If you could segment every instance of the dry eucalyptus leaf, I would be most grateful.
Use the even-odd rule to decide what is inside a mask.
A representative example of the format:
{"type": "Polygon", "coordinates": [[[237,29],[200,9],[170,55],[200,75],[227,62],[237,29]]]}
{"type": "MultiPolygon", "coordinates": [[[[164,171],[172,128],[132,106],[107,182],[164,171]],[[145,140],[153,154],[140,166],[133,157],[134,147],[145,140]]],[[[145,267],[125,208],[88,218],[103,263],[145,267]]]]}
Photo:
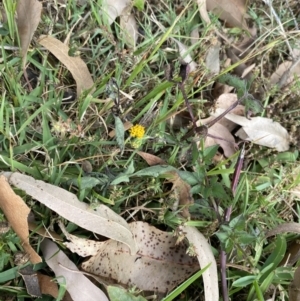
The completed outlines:
{"type": "Polygon", "coordinates": [[[206,3],[208,12],[209,11],[211,11],[228,24],[233,27],[239,27],[243,29],[248,30],[248,27],[245,21],[244,16],[246,12],[246,1],[244,0],[207,0],[206,3]]]}
{"type": "Polygon", "coordinates": [[[86,203],[80,202],[76,196],[68,191],[53,185],[35,179],[29,176],[15,172],[8,176],[8,181],[15,186],[24,191],[29,195],[60,215],[61,216],[85,229],[115,240],[120,241],[127,245],[134,255],[136,252],[136,243],[129,227],[125,220],[105,205],[100,205],[96,208],[89,207],[86,203]]]}
{"type": "Polygon", "coordinates": [[[21,48],[21,56],[25,59],[28,49],[28,48],[34,33],[41,19],[42,3],[37,0],[19,0],[16,7],[17,17],[16,21],[20,40],[21,48]]]}
{"type": "Polygon", "coordinates": [[[177,45],[178,46],[179,54],[184,63],[189,64],[190,70],[190,72],[194,72],[197,68],[197,66],[196,62],[194,62],[189,51],[189,48],[182,43],[176,39],[175,38],[171,38],[177,45]]]}
{"type": "Polygon", "coordinates": [[[111,25],[115,20],[115,19],[121,15],[124,9],[130,5],[131,1],[129,0],[117,0],[111,1],[107,0],[103,0],[102,2],[101,9],[101,13],[104,13],[104,16],[108,18],[108,23],[111,25]]]}
{"type": "Polygon", "coordinates": [[[84,61],[79,57],[73,57],[69,56],[68,51],[69,53],[69,47],[60,41],[53,37],[49,36],[42,35],[39,39],[39,43],[52,53],[61,63],[65,65],[68,70],[69,70],[73,77],[76,82],[77,88],[77,96],[79,97],[82,91],[90,89],[93,87],[94,83],[90,73],[84,61]]]}
{"type": "Polygon", "coordinates": [[[277,122],[275,122],[271,119],[262,117],[252,117],[250,120],[245,117],[232,114],[228,114],[224,117],[238,124],[243,127],[235,134],[245,140],[247,140],[257,144],[272,148],[276,148],[275,149],[280,152],[289,150],[289,143],[290,139],[287,130],[283,127],[277,122]]]}
{"type": "Polygon", "coordinates": [[[29,242],[29,233],[27,220],[30,210],[30,209],[20,197],[14,193],[7,181],[4,175],[0,175],[0,207],[14,231],[19,237],[22,243],[22,246],[26,252],[29,256],[31,263],[35,264],[41,262],[42,260],[40,257],[31,246],[29,242]]]}
{"type": "Polygon", "coordinates": [[[207,6],[206,1],[208,0],[197,0],[197,3],[201,18],[206,24],[210,24],[211,22],[210,18],[207,11],[207,6]]]}
{"type": "Polygon", "coordinates": [[[86,277],[78,270],[76,266],[53,242],[46,238],[41,244],[41,249],[46,262],[50,268],[54,271],[57,281],[65,285],[67,290],[70,294],[73,300],[74,301],[81,301],[85,300],[94,301],[109,301],[105,294],[86,277]]]}
{"type": "Polygon", "coordinates": [[[219,301],[218,278],[218,274],[216,261],[211,249],[211,247],[208,243],[206,238],[194,227],[184,226],[183,231],[190,244],[189,250],[194,253],[195,253],[198,259],[201,268],[203,268],[210,264],[209,268],[204,272],[203,277],[205,297],[205,301],[219,301]]]}
{"type": "Polygon", "coordinates": [[[149,166],[160,165],[167,165],[167,163],[163,160],[160,158],[156,156],[145,152],[139,151],[136,153],[141,156],[147,163],[149,166]]]}
{"type": "Polygon", "coordinates": [[[120,27],[124,36],[127,45],[134,47],[136,46],[136,44],[138,37],[138,27],[135,19],[133,14],[129,12],[131,11],[131,9],[130,5],[123,10],[121,15],[120,18],[120,27]]]}
{"type": "Polygon", "coordinates": [[[214,41],[212,46],[208,49],[208,53],[207,53],[205,61],[206,67],[210,72],[210,74],[218,74],[220,71],[220,62],[219,55],[221,43],[217,40],[215,41],[214,41]]]}
{"type": "MultiPolygon", "coordinates": [[[[270,81],[271,86],[278,83],[284,75],[291,67],[293,63],[290,61],[286,61],[282,63],[281,63],[276,70],[271,76],[270,81]]],[[[294,66],[293,70],[290,70],[290,72],[288,76],[289,77],[285,79],[285,83],[281,86],[284,86],[292,83],[295,79],[295,75],[299,77],[300,75],[300,61],[298,64],[294,66]]]]}
{"type": "MultiPolygon", "coordinates": [[[[147,291],[152,291],[166,293],[170,291],[199,269],[199,264],[196,258],[186,255],[186,247],[182,244],[176,246],[176,238],[171,233],[162,231],[144,222],[134,222],[129,225],[137,243],[138,253],[135,255],[130,255],[129,248],[125,245],[113,240],[109,240],[104,242],[98,242],[96,247],[97,254],[82,264],[82,268],[87,272],[100,276],[115,280],[122,284],[129,286],[135,286],[139,289],[147,291]]],[[[69,243],[70,249],[78,250],[78,247],[69,243]]],[[[92,244],[89,244],[89,251],[92,244]]]]}

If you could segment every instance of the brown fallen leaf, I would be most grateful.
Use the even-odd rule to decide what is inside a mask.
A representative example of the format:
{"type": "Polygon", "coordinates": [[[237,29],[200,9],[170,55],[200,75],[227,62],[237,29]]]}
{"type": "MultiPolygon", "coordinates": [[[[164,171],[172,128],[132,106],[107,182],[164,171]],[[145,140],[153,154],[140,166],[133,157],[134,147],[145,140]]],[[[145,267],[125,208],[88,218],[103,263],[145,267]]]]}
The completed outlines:
{"type": "Polygon", "coordinates": [[[136,253],[136,245],[134,238],[126,221],[120,216],[108,207],[101,204],[96,208],[92,208],[88,205],[79,201],[75,195],[62,188],[37,180],[29,176],[14,172],[16,173],[5,173],[10,183],[22,190],[52,210],[56,212],[61,216],[85,229],[116,240],[128,245],[132,253],[136,253]]]}
{"type": "Polygon", "coordinates": [[[19,237],[22,243],[23,248],[29,256],[31,263],[35,264],[43,261],[41,258],[35,251],[31,246],[29,242],[29,233],[27,220],[30,209],[19,196],[15,194],[6,180],[5,176],[1,175],[0,178],[0,207],[14,231],[19,237]]]}
{"type": "Polygon", "coordinates": [[[224,21],[232,27],[238,27],[243,29],[248,30],[248,27],[246,22],[244,18],[246,11],[246,0],[206,0],[207,10],[211,11],[215,14],[222,20],[224,21]]]}
{"type": "Polygon", "coordinates": [[[40,287],[42,294],[47,294],[52,296],[55,298],[59,297],[58,296],[58,286],[57,284],[52,277],[39,273],[37,273],[37,275],[40,287]]]}
{"type": "Polygon", "coordinates": [[[69,47],[60,41],[53,37],[49,36],[42,35],[39,39],[39,43],[52,53],[61,63],[65,65],[68,70],[69,70],[73,77],[76,82],[77,88],[77,96],[79,97],[83,90],[88,90],[93,88],[94,83],[90,73],[84,61],[79,57],[73,57],[69,56],[68,51],[69,53],[69,47]]]}
{"type": "Polygon", "coordinates": [[[300,276],[300,267],[298,267],[295,272],[294,274],[294,278],[292,282],[289,287],[289,301],[300,301],[300,280],[299,282],[300,276]]]}
{"type": "Polygon", "coordinates": [[[76,266],[53,242],[46,238],[41,244],[41,249],[46,262],[50,268],[55,272],[56,278],[58,282],[64,284],[67,290],[70,294],[73,300],[74,301],[81,301],[85,300],[94,301],[109,301],[105,294],[86,277],[78,270],[76,266]]]}
{"type": "Polygon", "coordinates": [[[296,239],[289,244],[285,255],[279,265],[282,266],[282,265],[287,266],[291,266],[293,265],[299,260],[300,256],[300,241],[297,239],[296,239]]]}
{"type": "Polygon", "coordinates": [[[37,0],[18,0],[16,9],[17,15],[16,21],[20,40],[21,50],[21,55],[23,59],[23,63],[25,66],[25,60],[28,49],[30,43],[34,33],[40,21],[41,17],[42,7],[42,3],[37,0]]]}
{"type": "Polygon", "coordinates": [[[299,223],[291,222],[290,223],[286,223],[278,225],[278,226],[273,229],[266,232],[265,237],[268,238],[268,237],[283,233],[287,232],[292,233],[296,233],[300,234],[300,225],[299,223]]]}
{"type": "Polygon", "coordinates": [[[178,206],[181,208],[181,212],[182,216],[186,218],[190,217],[189,208],[189,206],[193,204],[194,200],[191,194],[191,189],[190,185],[183,181],[176,171],[172,171],[174,172],[169,172],[165,175],[173,184],[171,191],[175,192],[175,194],[177,197],[177,205],[175,202],[174,207],[175,208],[170,208],[174,211],[176,211],[178,206]]]}
{"type": "MultiPolygon", "coordinates": [[[[112,240],[97,243],[90,241],[87,245],[87,249],[90,254],[84,253],[84,247],[82,243],[79,247],[71,242],[67,243],[67,247],[72,251],[76,252],[80,249],[79,255],[84,255],[96,254],[87,261],[82,264],[83,270],[92,274],[113,279],[124,285],[135,286],[142,290],[166,293],[182,282],[199,269],[199,264],[195,258],[191,257],[186,254],[186,247],[182,244],[176,245],[177,238],[168,232],[164,232],[144,222],[134,222],[129,225],[131,230],[134,235],[139,250],[137,254],[132,256],[127,246],[116,241],[112,240]],[[95,249],[91,249],[94,245],[95,249]]],[[[72,234],[67,237],[72,240],[72,234]]]]}
{"type": "Polygon", "coordinates": [[[147,163],[149,166],[160,165],[167,165],[167,163],[163,160],[160,158],[156,156],[145,152],[139,151],[136,153],[141,156],[147,163]]]}

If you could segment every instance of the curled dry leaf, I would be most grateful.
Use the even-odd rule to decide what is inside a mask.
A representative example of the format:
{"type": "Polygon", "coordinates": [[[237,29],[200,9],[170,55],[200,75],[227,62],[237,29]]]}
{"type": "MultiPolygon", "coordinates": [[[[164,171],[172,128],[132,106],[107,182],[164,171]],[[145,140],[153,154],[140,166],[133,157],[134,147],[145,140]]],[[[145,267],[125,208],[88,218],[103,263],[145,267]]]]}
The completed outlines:
{"type": "MultiPolygon", "coordinates": [[[[226,157],[230,157],[231,156],[236,152],[235,145],[235,140],[234,138],[227,128],[222,125],[223,124],[216,123],[208,129],[208,133],[215,138],[207,137],[208,138],[214,139],[214,143],[212,145],[218,144],[223,150],[226,157]],[[217,138],[220,137],[220,139],[217,138]]],[[[207,146],[209,143],[210,142],[205,143],[207,146]]]]}
{"type": "Polygon", "coordinates": [[[102,2],[101,11],[100,13],[103,13],[108,19],[108,23],[111,24],[114,22],[117,17],[121,15],[124,10],[129,6],[130,6],[130,0],[117,0],[111,1],[107,0],[103,0],[102,2]]]}
{"type": "Polygon", "coordinates": [[[34,33],[40,21],[41,17],[42,7],[42,3],[37,0],[19,0],[16,7],[17,17],[16,21],[20,40],[21,50],[21,55],[24,59],[27,53],[28,48],[34,33]]]}
{"type": "Polygon", "coordinates": [[[28,294],[34,297],[42,297],[42,293],[40,287],[38,276],[36,271],[33,270],[33,266],[31,265],[29,266],[27,266],[20,270],[19,272],[21,275],[25,284],[26,288],[28,294]]]}
{"type": "Polygon", "coordinates": [[[41,262],[42,260],[40,257],[31,246],[29,242],[29,233],[27,220],[30,210],[30,209],[19,196],[15,194],[6,180],[5,176],[1,175],[0,178],[0,207],[15,232],[19,237],[22,243],[23,248],[29,256],[31,263],[35,264],[41,262]]]}
{"type": "MultiPolygon", "coordinates": [[[[212,137],[208,136],[206,137],[205,142],[205,147],[208,147],[214,145],[220,145],[220,146],[223,150],[226,157],[230,157],[232,155],[236,152],[235,145],[235,140],[233,136],[230,132],[226,127],[219,123],[215,123],[214,125],[208,128],[208,132],[212,137]]],[[[205,124],[210,121],[216,118],[214,117],[209,117],[209,118],[201,120],[201,124],[205,124]]],[[[200,147],[200,142],[198,142],[198,147],[200,147]]]]}
{"type": "Polygon", "coordinates": [[[233,114],[228,114],[224,117],[242,126],[242,128],[235,134],[241,138],[241,139],[250,141],[254,143],[272,148],[276,148],[275,149],[280,152],[289,150],[289,143],[290,139],[287,130],[283,127],[277,122],[275,122],[271,119],[262,117],[254,117],[248,120],[246,117],[240,116],[233,114]]]}
{"type": "Polygon", "coordinates": [[[135,241],[127,222],[121,217],[105,205],[101,205],[96,208],[90,208],[87,204],[80,202],[75,195],[63,189],[53,185],[45,183],[44,181],[38,181],[31,177],[15,172],[17,173],[11,173],[8,177],[9,182],[20,189],[24,190],[26,193],[66,219],[78,225],[83,228],[96,233],[122,242],[128,246],[133,254],[135,254],[137,250],[135,241]]]}
{"type": "Polygon", "coordinates": [[[246,11],[246,1],[244,0],[207,0],[206,3],[208,12],[209,11],[211,11],[215,14],[222,20],[232,27],[239,27],[243,29],[248,30],[248,27],[246,22],[244,18],[246,11]]]}
{"type": "Polygon", "coordinates": [[[190,72],[194,72],[197,68],[197,66],[196,62],[194,62],[189,51],[189,48],[182,43],[176,39],[175,38],[171,38],[177,45],[178,46],[179,54],[184,63],[189,64],[190,70],[190,72]]]}
{"type": "MultiPolygon", "coordinates": [[[[214,107],[214,111],[211,115],[215,117],[219,116],[222,112],[217,111],[219,108],[225,110],[238,100],[236,94],[232,93],[225,93],[221,95],[220,95],[217,100],[214,107]]],[[[217,123],[221,124],[229,130],[230,132],[237,127],[236,123],[232,122],[224,117],[217,123]]],[[[242,105],[238,105],[231,111],[229,111],[233,114],[243,116],[245,115],[245,107],[242,105]]],[[[209,121],[213,119],[211,116],[209,121]]]]}
{"type": "Polygon", "coordinates": [[[79,57],[73,57],[69,56],[69,47],[60,41],[55,38],[48,36],[42,35],[39,39],[39,43],[52,53],[61,63],[65,65],[68,70],[69,70],[73,77],[76,82],[77,88],[77,96],[80,96],[81,92],[84,90],[92,89],[94,83],[90,73],[84,61],[79,57]]]}
{"type": "Polygon", "coordinates": [[[198,259],[201,268],[203,268],[210,264],[209,269],[204,272],[203,277],[205,296],[205,301],[219,301],[218,278],[217,266],[215,258],[212,252],[211,247],[208,243],[206,238],[194,227],[184,226],[183,231],[185,235],[189,242],[191,252],[195,253],[198,259]]]}
{"type": "MultiPolygon", "coordinates": [[[[125,245],[113,240],[109,240],[104,242],[98,242],[96,246],[94,242],[89,244],[88,252],[92,251],[89,247],[94,246],[97,254],[82,264],[82,268],[86,271],[92,274],[113,279],[124,285],[135,286],[142,290],[166,293],[182,282],[199,269],[199,264],[195,258],[191,257],[186,254],[186,247],[182,244],[176,246],[176,238],[170,233],[162,231],[144,222],[134,222],[129,225],[137,243],[138,253],[134,256],[130,255],[129,248],[125,245]]],[[[79,247],[68,242],[68,247],[72,250],[77,251],[79,247]]],[[[80,244],[80,250],[84,246],[80,244]]]]}
{"type": "Polygon", "coordinates": [[[57,281],[65,285],[66,289],[70,294],[73,300],[74,301],[80,301],[84,300],[95,301],[109,301],[105,294],[86,277],[79,271],[74,263],[70,261],[68,257],[56,246],[57,245],[46,238],[41,244],[41,249],[46,262],[50,268],[54,271],[57,281]]]}

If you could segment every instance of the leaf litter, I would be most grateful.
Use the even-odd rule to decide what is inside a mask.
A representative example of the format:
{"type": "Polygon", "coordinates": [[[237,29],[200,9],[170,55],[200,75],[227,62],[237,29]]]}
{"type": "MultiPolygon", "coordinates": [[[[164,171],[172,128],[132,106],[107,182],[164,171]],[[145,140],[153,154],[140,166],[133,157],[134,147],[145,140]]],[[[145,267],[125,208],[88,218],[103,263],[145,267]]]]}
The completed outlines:
{"type": "MultiPolygon", "coordinates": [[[[290,139],[286,130],[277,123],[270,119],[258,117],[245,118],[245,107],[240,105],[208,129],[208,133],[216,138],[208,137],[205,141],[205,147],[218,143],[223,150],[226,157],[230,157],[235,151],[235,141],[232,131],[241,126],[236,135],[244,140],[274,148],[278,151],[288,150],[290,139]],[[225,141],[216,137],[221,136],[225,141]]],[[[92,253],[89,249],[80,255],[88,254],[92,255],[87,265],[91,268],[102,263],[100,259],[95,263],[93,258],[105,253],[105,248],[114,248],[115,254],[106,254],[113,257],[107,261],[113,261],[117,255],[133,265],[141,259],[142,264],[136,264],[141,270],[145,270],[149,262],[143,258],[149,256],[142,254],[141,258],[138,257],[140,250],[135,238],[140,238],[142,234],[134,230],[135,223],[128,224],[115,216],[104,207],[99,208],[100,222],[105,224],[104,229],[110,240],[96,244],[98,249],[92,253]],[[110,228],[120,226],[119,234],[109,232],[109,220],[114,222],[110,228]],[[119,238],[125,233],[126,239],[119,238]],[[134,231],[136,237],[131,236],[134,231]],[[134,256],[135,261],[131,262],[134,256]]],[[[196,228],[190,228],[184,227],[184,232],[190,243],[190,247],[195,253],[202,268],[209,264],[212,270],[203,276],[205,291],[205,301],[218,300],[218,281],[214,257],[206,240],[196,228]],[[207,255],[207,259],[201,258],[207,255]]],[[[218,1],[197,1],[202,19],[209,24],[210,20],[206,10],[213,12],[229,27],[238,27],[251,32],[245,20],[246,14],[246,0],[218,1]]],[[[122,29],[127,28],[124,34],[127,45],[135,47],[137,42],[137,28],[134,16],[131,12],[131,6],[130,1],[115,1],[113,5],[104,0],[100,14],[105,15],[111,25],[118,16],[122,29]]],[[[256,64],[248,65],[241,60],[249,50],[253,41],[253,34],[249,39],[245,38],[242,43],[238,43],[226,51],[231,65],[238,64],[232,72],[248,79],[252,77],[256,64]],[[237,47],[241,50],[236,52],[237,47]]],[[[43,182],[22,178],[21,182],[13,178],[8,180],[38,200],[42,199],[42,191],[46,190],[49,196],[54,189],[55,198],[60,201],[58,194],[65,196],[60,189],[56,191],[53,185],[45,186],[43,182]],[[30,193],[30,189],[35,191],[30,193]]],[[[94,83],[89,73],[85,73],[88,80],[84,81],[82,75],[72,67],[72,58],[66,55],[68,51],[68,47],[56,57],[63,63],[72,74],[76,82],[78,95],[84,90],[92,89],[94,83]]],[[[286,61],[280,65],[271,77],[271,83],[280,83],[286,74],[288,74],[284,84],[290,84],[294,79],[294,75],[298,75],[298,65],[292,66],[293,62],[286,61]]],[[[82,207],[78,204],[74,205],[72,196],[72,202],[67,201],[62,210],[53,207],[49,207],[60,215],[75,222],[72,213],[67,213],[69,208],[75,207],[76,215],[79,211],[87,221],[92,215],[88,206],[82,207]]],[[[220,69],[220,45],[219,41],[207,51],[206,66],[213,74],[218,74],[220,69]]],[[[190,188],[174,171],[173,190],[179,190],[180,198],[183,206],[190,204],[190,188]]],[[[179,55],[186,63],[190,64],[192,71],[196,71],[199,66],[194,59],[187,46],[172,37],[179,49],[179,55]]],[[[232,102],[228,106],[222,99],[227,97],[233,102],[237,100],[236,94],[227,95],[222,94],[217,101],[216,115],[223,110],[228,108],[232,102]]],[[[149,165],[161,165],[165,163],[161,158],[140,151],[139,155],[144,158],[149,165]]],[[[34,30],[31,30],[30,34],[21,42],[22,54],[26,48],[26,44],[31,40],[34,30]]],[[[48,49],[55,54],[54,44],[58,41],[54,39],[48,49]]],[[[212,116],[204,120],[199,120],[198,125],[214,120],[212,116]]],[[[156,236],[149,234],[147,238],[158,242],[156,236]]],[[[111,273],[113,268],[107,262],[107,273],[111,273]]],[[[135,271],[129,270],[134,279],[138,278],[135,271]]],[[[132,284],[132,278],[126,278],[126,284],[132,284]]],[[[86,66],[83,62],[82,70],[88,71],[86,66]]],[[[85,249],[87,241],[79,246],[85,249]]],[[[93,231],[92,227],[87,226],[88,231],[93,231]]],[[[51,244],[46,244],[46,248],[52,248],[51,244]]],[[[144,223],[146,229],[149,225],[144,223]]],[[[46,207],[50,205],[46,201],[46,207]]],[[[188,210],[185,216],[189,216],[188,210]]],[[[151,284],[152,288],[157,284],[151,284]]],[[[17,173],[13,174],[18,178],[17,173]]],[[[100,234],[104,234],[100,229],[100,234]]],[[[167,288],[162,286],[162,290],[167,288]]]]}
{"type": "MultiPolygon", "coordinates": [[[[191,257],[186,253],[187,247],[183,244],[176,244],[177,239],[172,233],[162,231],[144,222],[132,222],[129,226],[134,236],[137,246],[138,252],[133,256],[127,246],[114,240],[110,240],[103,242],[97,242],[85,240],[79,242],[79,238],[74,237],[75,243],[66,243],[67,247],[72,251],[78,253],[82,256],[92,255],[92,257],[82,264],[83,270],[92,274],[113,279],[127,286],[135,286],[141,290],[165,293],[170,291],[199,269],[199,264],[195,257],[191,257]]],[[[68,239],[73,239],[73,236],[68,235],[68,239]]]]}

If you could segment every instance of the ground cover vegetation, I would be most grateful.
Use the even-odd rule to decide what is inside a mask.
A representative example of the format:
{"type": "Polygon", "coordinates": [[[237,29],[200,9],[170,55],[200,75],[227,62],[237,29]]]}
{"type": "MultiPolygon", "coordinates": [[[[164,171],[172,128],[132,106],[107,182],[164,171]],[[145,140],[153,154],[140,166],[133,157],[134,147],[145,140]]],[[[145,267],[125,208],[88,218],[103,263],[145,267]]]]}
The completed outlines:
{"type": "Polygon", "coordinates": [[[77,0],[23,0],[15,1],[3,0],[1,4],[0,113],[0,300],[138,300],[292,300],[299,300],[299,226],[300,170],[299,166],[300,122],[299,96],[300,80],[299,4],[293,0],[255,1],[233,0],[215,1],[77,0]]]}

